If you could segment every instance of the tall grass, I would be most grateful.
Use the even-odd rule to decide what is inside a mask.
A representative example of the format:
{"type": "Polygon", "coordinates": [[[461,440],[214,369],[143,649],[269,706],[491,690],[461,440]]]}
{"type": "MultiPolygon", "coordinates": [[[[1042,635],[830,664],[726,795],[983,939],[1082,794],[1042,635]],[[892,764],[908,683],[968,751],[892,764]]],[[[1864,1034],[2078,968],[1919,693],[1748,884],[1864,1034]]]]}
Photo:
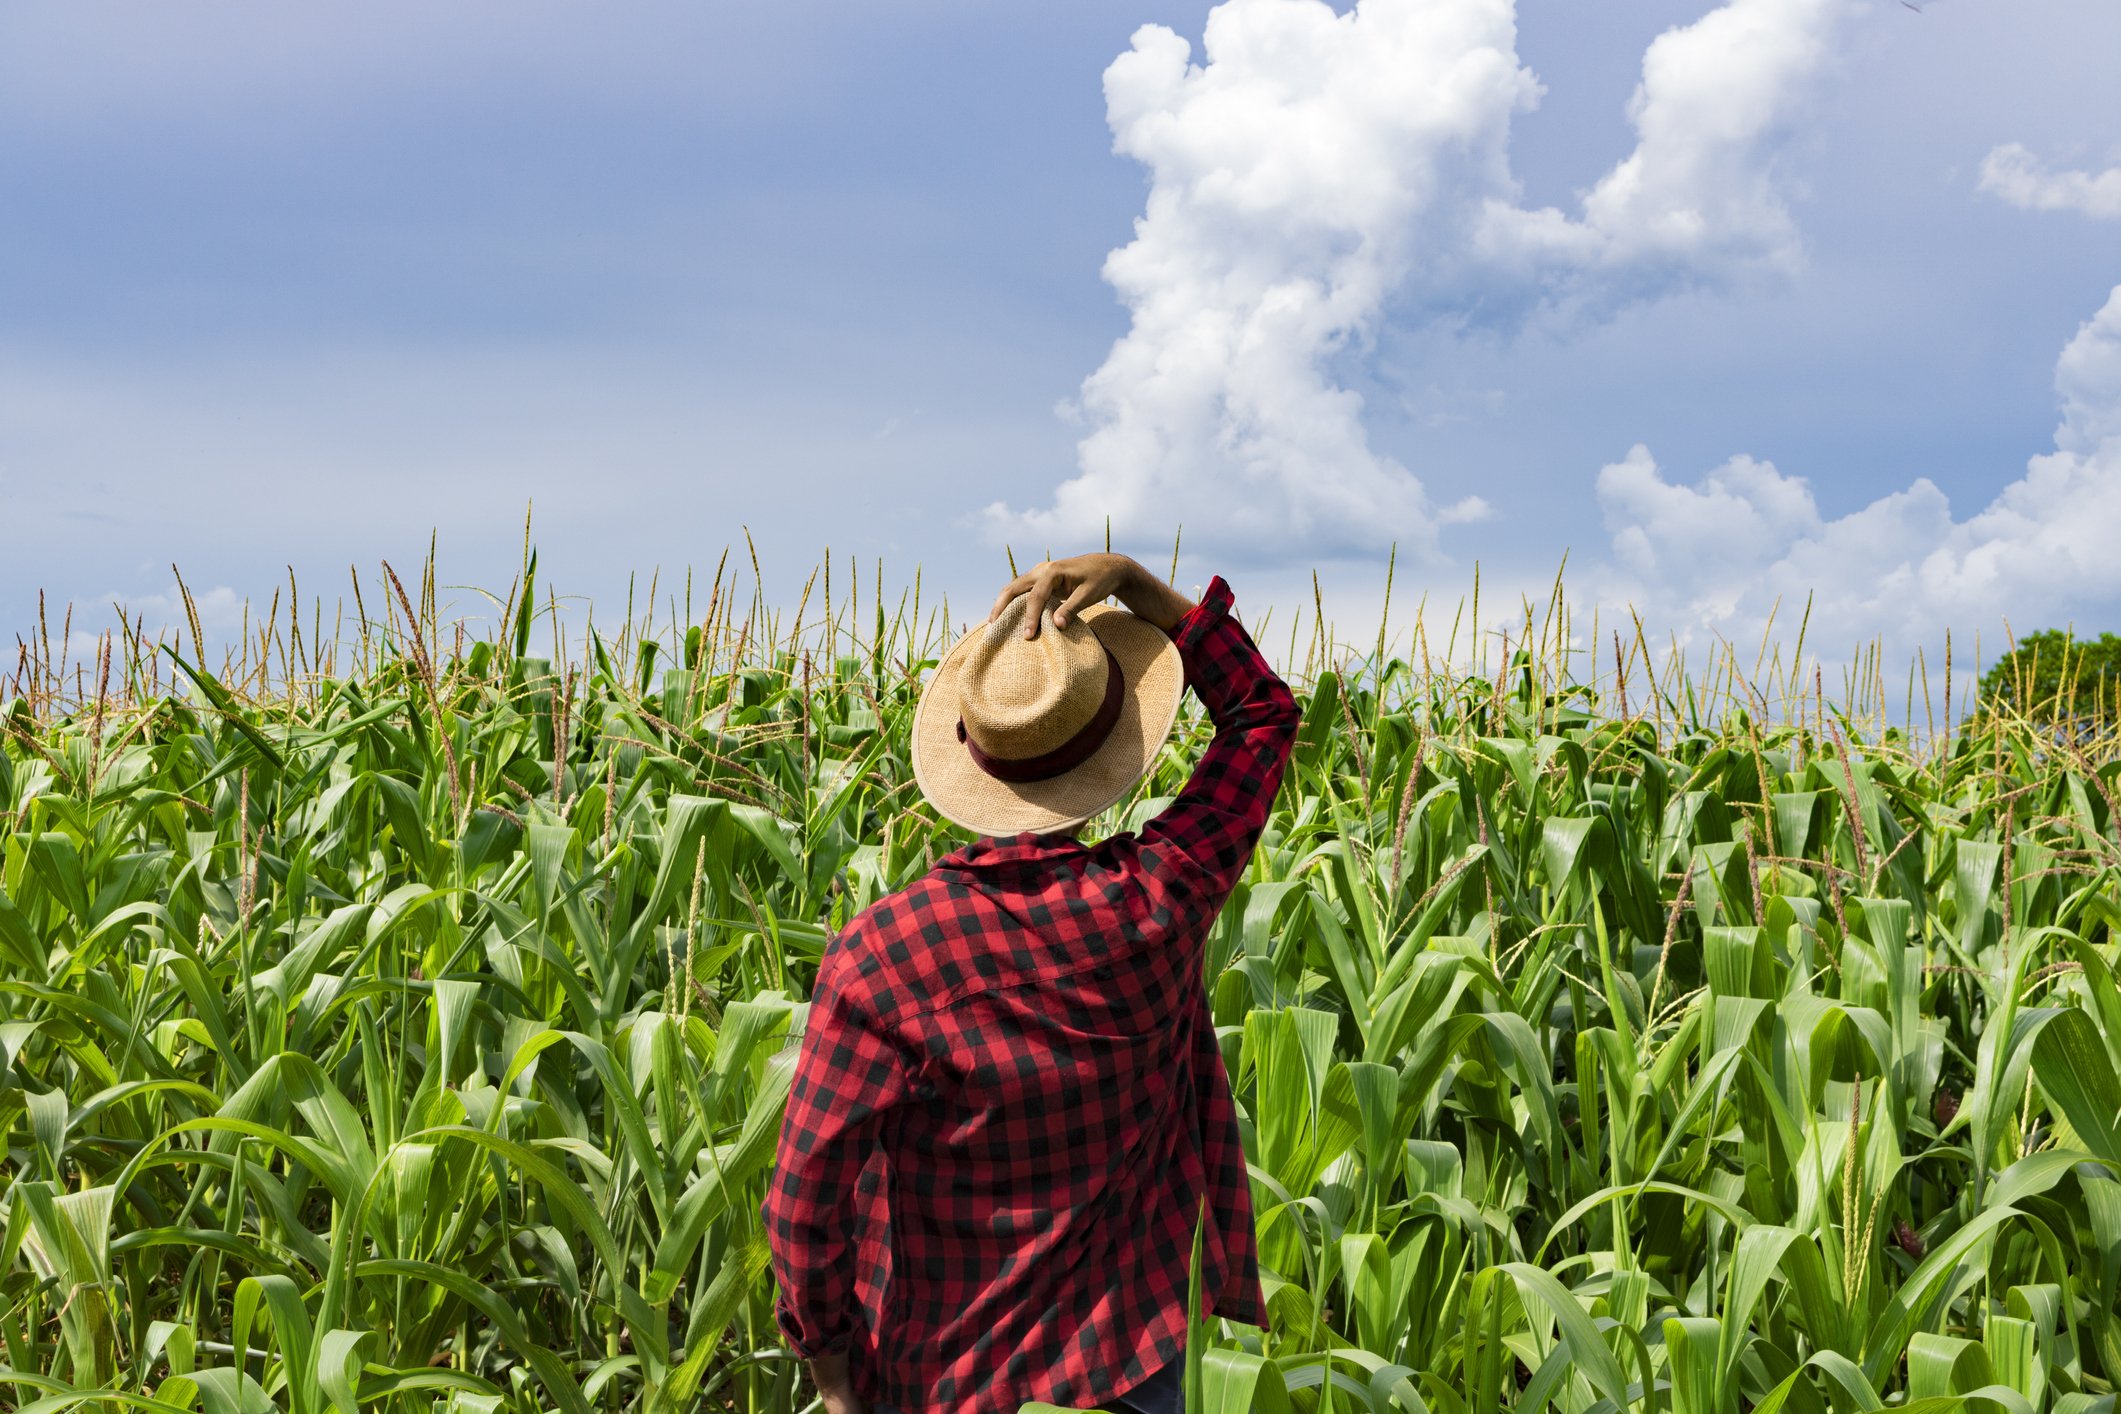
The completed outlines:
{"type": "MultiPolygon", "coordinates": [[[[804,1409],[813,1398],[775,1336],[759,1206],[815,962],[839,923],[958,843],[913,789],[905,741],[921,673],[952,633],[944,607],[823,566],[785,615],[728,563],[694,595],[651,582],[612,632],[570,632],[529,556],[486,631],[446,621],[429,566],[359,581],[336,617],[292,585],[209,666],[195,621],[158,646],[139,622],[76,661],[69,623],[23,636],[8,688],[0,779],[0,1099],[8,1148],[0,1279],[0,1385],[18,1408],[86,1402],[223,1411],[804,1409]]],[[[1548,603],[1350,647],[1324,621],[1282,623],[1306,720],[1267,835],[1210,943],[1204,980],[1243,1117],[1273,1321],[1263,1332],[1211,1321],[1194,1355],[1210,1408],[1645,1411],[2111,1408],[2121,1336],[2121,994],[2115,987],[2120,760],[2017,719],[1893,704],[1875,660],[1829,682],[1800,646],[1689,664],[1630,625],[1581,631],[1558,591],[1548,603]]],[[[1191,713],[1145,783],[1100,825],[1130,829],[1177,789],[1210,728],[1191,713]]]]}

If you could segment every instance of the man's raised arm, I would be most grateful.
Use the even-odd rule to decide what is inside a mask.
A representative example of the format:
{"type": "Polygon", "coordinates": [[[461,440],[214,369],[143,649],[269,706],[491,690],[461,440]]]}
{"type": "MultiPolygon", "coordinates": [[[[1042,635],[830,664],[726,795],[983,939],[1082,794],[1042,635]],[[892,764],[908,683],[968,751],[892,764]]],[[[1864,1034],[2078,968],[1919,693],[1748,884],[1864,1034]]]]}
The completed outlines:
{"type": "Polygon", "coordinates": [[[1184,661],[1187,681],[1216,726],[1216,735],[1178,798],[1140,832],[1143,854],[1160,853],[1177,867],[1201,904],[1218,909],[1249,859],[1263,829],[1283,775],[1302,716],[1295,699],[1230,611],[1234,597],[1223,578],[1215,577],[1201,600],[1169,629],[1184,661]]]}

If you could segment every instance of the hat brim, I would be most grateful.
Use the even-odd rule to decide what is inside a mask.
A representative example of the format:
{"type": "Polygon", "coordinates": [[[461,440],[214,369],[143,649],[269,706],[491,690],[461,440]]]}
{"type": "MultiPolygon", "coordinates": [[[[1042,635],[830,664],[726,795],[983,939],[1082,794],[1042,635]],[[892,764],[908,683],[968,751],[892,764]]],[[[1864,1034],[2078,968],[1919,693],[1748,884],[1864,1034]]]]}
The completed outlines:
{"type": "Polygon", "coordinates": [[[966,635],[944,656],[922,694],[913,724],[912,761],[917,784],[925,797],[946,818],[983,836],[1050,831],[1076,826],[1120,800],[1146,772],[1174,726],[1184,688],[1183,664],[1176,646],[1160,629],[1124,610],[1100,605],[1085,607],[1078,616],[1118,661],[1126,685],[1119,718],[1103,745],[1077,766],[1053,778],[1032,782],[1005,782],[982,772],[956,734],[959,717],[958,671],[968,648],[986,630],[982,625],[966,635]]]}

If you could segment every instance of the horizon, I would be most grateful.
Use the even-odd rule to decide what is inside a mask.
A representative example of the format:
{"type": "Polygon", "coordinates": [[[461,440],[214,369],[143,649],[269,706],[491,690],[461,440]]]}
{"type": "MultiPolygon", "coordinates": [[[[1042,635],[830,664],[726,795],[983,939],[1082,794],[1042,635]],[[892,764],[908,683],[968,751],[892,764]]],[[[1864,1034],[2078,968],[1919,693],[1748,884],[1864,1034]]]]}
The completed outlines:
{"type": "MultiPolygon", "coordinates": [[[[1390,610],[1373,629],[1335,616],[1322,592],[1294,610],[1277,603],[1249,613],[1240,589],[1236,610],[1269,660],[1300,690],[1311,691],[1324,672],[1359,681],[1403,665],[1417,694],[1439,681],[1496,683],[1500,666],[1533,673],[1545,694],[1591,692],[1594,717],[1613,704],[1611,719],[1709,725],[1737,712],[1766,726],[1801,726],[1832,712],[1876,742],[1897,731],[1928,746],[1947,740],[1971,717],[1982,677],[2017,648],[2008,624],[2003,645],[1949,633],[1934,661],[1920,647],[1896,663],[1879,637],[1840,653],[1822,652],[1807,638],[1810,604],[1776,609],[1758,643],[1661,641],[1634,614],[1616,623],[1595,602],[1579,613],[1560,564],[1538,600],[1484,586],[1476,563],[1466,593],[1439,604],[1424,592],[1411,604],[1388,584],[1368,602],[1390,610]]],[[[441,663],[461,668],[474,645],[507,648],[521,605],[522,568],[505,586],[449,582],[438,550],[403,572],[382,561],[331,594],[303,587],[301,625],[292,636],[281,584],[268,596],[177,604],[154,626],[141,613],[138,642],[115,619],[67,624],[66,606],[16,635],[17,659],[0,677],[0,706],[18,700],[78,716],[99,700],[88,685],[104,652],[123,681],[127,657],[174,650],[173,659],[150,670],[163,691],[191,698],[190,668],[197,667],[245,699],[295,698],[332,682],[362,682],[400,653],[411,611],[441,663]],[[241,627],[217,633],[217,620],[241,627]]],[[[869,656],[879,583],[896,666],[925,668],[984,615],[990,596],[974,593],[972,611],[916,573],[898,577],[880,561],[828,571],[822,558],[791,581],[801,587],[785,600],[768,597],[769,570],[741,541],[716,556],[722,578],[635,573],[615,612],[599,616],[588,596],[563,592],[533,533],[525,550],[539,597],[529,609],[529,659],[589,678],[608,654],[617,682],[630,683],[642,644],[651,642],[651,694],[685,653],[688,635],[704,633],[754,666],[844,648],[841,661],[869,656]]],[[[2074,625],[2041,625],[2025,634],[2051,629],[2077,637],[2074,625]]],[[[1179,587],[1197,598],[1207,581],[1179,587]]]]}

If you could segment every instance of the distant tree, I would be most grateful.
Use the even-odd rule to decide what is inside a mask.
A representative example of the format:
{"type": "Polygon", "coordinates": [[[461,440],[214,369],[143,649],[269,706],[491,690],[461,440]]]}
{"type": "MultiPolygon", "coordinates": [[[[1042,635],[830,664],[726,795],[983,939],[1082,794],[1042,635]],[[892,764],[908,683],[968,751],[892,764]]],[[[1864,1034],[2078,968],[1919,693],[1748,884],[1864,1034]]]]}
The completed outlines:
{"type": "Polygon", "coordinates": [[[2057,729],[2067,739],[2078,739],[2121,718],[2121,637],[2107,631],[2095,639],[2079,639],[2066,630],[2046,629],[2018,638],[2014,650],[1993,664],[1979,681],[1981,710],[2006,710],[2057,729]]]}

